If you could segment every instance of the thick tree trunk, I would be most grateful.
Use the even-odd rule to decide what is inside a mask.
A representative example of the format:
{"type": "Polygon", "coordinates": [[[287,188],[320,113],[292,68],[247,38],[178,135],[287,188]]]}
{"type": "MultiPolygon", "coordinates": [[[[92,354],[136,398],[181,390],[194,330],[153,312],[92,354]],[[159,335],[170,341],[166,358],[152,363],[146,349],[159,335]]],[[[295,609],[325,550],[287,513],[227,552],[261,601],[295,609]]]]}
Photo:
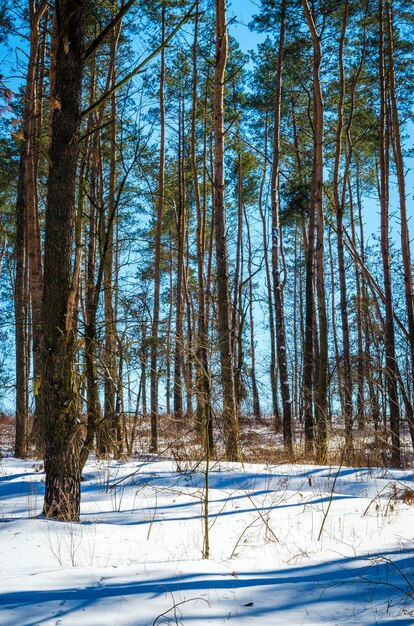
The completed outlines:
{"type": "Polygon", "coordinates": [[[218,333],[221,368],[223,415],[226,456],[228,460],[236,461],[240,459],[239,428],[236,410],[234,376],[231,334],[229,279],[227,242],[226,233],[224,158],[224,77],[227,59],[228,47],[228,40],[226,20],[226,0],[216,0],[216,52],[214,86],[214,207],[216,250],[218,313],[218,333]]]}
{"type": "Polygon", "coordinates": [[[46,517],[77,521],[80,514],[80,474],[79,457],[81,438],[81,427],[76,366],[76,353],[77,345],[73,327],[72,309],[68,307],[72,277],[73,238],[75,217],[75,185],[79,135],[83,64],[84,20],[85,4],[83,0],[60,0],[59,8],[53,120],[49,159],[50,163],[46,212],[43,308],[43,326],[44,338],[43,349],[42,406],[46,429],[45,469],[46,473],[45,495],[43,512],[46,517]]]}

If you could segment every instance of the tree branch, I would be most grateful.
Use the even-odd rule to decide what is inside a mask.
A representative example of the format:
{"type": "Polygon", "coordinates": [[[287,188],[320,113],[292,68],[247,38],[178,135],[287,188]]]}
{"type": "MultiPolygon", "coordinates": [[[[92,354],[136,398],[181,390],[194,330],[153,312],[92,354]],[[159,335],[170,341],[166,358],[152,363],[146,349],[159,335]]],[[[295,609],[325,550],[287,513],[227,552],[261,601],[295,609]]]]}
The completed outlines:
{"type": "Polygon", "coordinates": [[[132,5],[137,1],[135,0],[129,0],[121,9],[117,14],[111,21],[101,32],[88,47],[84,53],[84,60],[87,60],[91,56],[92,56],[97,49],[103,42],[110,33],[116,26],[127,12],[132,5]]]}
{"type": "Polygon", "coordinates": [[[173,30],[157,48],[133,70],[123,79],[120,81],[93,104],[82,112],[81,116],[83,117],[94,111],[112,95],[126,84],[136,75],[142,71],[144,67],[164,49],[169,43],[185,23],[194,17],[193,10],[197,3],[195,2],[173,30]]]}

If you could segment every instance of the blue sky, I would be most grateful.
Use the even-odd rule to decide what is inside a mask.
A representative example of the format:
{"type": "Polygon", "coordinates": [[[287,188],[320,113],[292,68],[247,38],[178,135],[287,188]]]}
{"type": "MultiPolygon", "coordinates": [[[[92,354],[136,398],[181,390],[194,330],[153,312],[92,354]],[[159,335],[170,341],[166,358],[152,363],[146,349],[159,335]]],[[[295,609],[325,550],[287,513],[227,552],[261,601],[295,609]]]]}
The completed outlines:
{"type": "MultiPolygon", "coordinates": [[[[254,15],[260,12],[260,0],[234,0],[229,6],[228,14],[230,19],[234,14],[236,18],[229,27],[232,34],[238,41],[241,49],[245,53],[255,49],[259,43],[265,39],[265,35],[251,30],[247,27],[254,15]]],[[[365,229],[367,237],[375,233],[379,234],[380,218],[378,200],[375,193],[370,197],[364,197],[364,217],[365,229]]],[[[407,168],[406,189],[408,197],[407,210],[413,238],[414,238],[414,176],[412,172],[414,168],[414,157],[405,157],[405,164],[407,168]]],[[[390,182],[390,208],[392,235],[399,247],[400,232],[398,222],[393,216],[399,212],[399,204],[397,182],[394,176],[390,182]]],[[[406,132],[407,136],[404,141],[404,145],[407,151],[414,149],[414,123],[410,122],[407,127],[406,132]]]]}

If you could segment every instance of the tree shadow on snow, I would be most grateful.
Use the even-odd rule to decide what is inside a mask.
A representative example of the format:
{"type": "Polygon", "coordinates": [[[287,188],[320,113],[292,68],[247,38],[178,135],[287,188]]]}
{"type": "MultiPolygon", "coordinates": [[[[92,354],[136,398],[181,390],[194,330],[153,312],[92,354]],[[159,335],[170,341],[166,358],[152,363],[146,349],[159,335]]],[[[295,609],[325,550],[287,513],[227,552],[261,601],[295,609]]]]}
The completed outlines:
{"type": "MultiPolygon", "coordinates": [[[[100,602],[109,601],[116,603],[124,599],[129,603],[151,602],[169,592],[187,600],[213,592],[209,599],[209,607],[204,607],[205,619],[211,619],[215,614],[214,602],[222,603],[218,610],[227,611],[229,605],[221,598],[229,591],[234,592],[232,609],[247,613],[250,619],[268,615],[274,624],[278,613],[301,612],[307,615],[331,621],[335,615],[340,619],[353,612],[354,616],[373,607],[378,611],[378,619],[388,621],[393,615],[386,615],[388,609],[409,610],[414,610],[414,594],[409,582],[413,578],[414,550],[391,551],[352,558],[343,558],[316,565],[300,566],[264,572],[241,572],[236,578],[230,574],[182,574],[157,578],[148,577],[127,582],[113,582],[112,578],[93,586],[19,591],[0,595],[0,621],[3,626],[36,626],[46,623],[52,616],[57,619],[90,609],[97,610],[100,602]],[[244,604],[246,597],[254,603],[250,607],[244,604]],[[37,611],[39,616],[34,620],[37,611]]],[[[398,624],[413,624],[413,618],[407,619],[397,618],[398,624]]],[[[203,615],[193,615],[193,619],[202,620],[203,615]]],[[[185,621],[192,618],[187,613],[185,621]]]]}

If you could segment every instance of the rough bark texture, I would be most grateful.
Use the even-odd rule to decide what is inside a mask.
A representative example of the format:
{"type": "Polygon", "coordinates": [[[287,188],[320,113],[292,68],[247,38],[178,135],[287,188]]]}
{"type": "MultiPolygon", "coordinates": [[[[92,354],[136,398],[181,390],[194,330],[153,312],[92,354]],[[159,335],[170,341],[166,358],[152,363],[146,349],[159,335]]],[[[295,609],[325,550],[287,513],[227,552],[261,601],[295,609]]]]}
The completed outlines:
{"type": "Polygon", "coordinates": [[[61,0],[58,4],[58,22],[55,88],[51,143],[49,155],[50,166],[46,212],[45,237],[45,259],[43,305],[43,323],[44,341],[42,349],[43,373],[41,392],[46,431],[45,467],[46,473],[45,495],[43,512],[45,516],[57,519],[79,520],[80,508],[80,470],[79,463],[80,441],[80,420],[76,370],[75,372],[76,340],[73,330],[72,310],[68,307],[72,277],[72,250],[75,215],[75,183],[78,148],[83,67],[82,52],[84,37],[84,0],[61,0]]]}
{"type": "Polygon", "coordinates": [[[237,461],[240,457],[239,430],[236,409],[231,333],[228,257],[226,233],[224,158],[224,79],[228,49],[228,39],[226,21],[226,5],[225,0],[216,0],[216,52],[214,84],[214,204],[216,256],[218,310],[218,333],[220,353],[223,407],[223,415],[226,456],[228,460],[237,461]]]}

